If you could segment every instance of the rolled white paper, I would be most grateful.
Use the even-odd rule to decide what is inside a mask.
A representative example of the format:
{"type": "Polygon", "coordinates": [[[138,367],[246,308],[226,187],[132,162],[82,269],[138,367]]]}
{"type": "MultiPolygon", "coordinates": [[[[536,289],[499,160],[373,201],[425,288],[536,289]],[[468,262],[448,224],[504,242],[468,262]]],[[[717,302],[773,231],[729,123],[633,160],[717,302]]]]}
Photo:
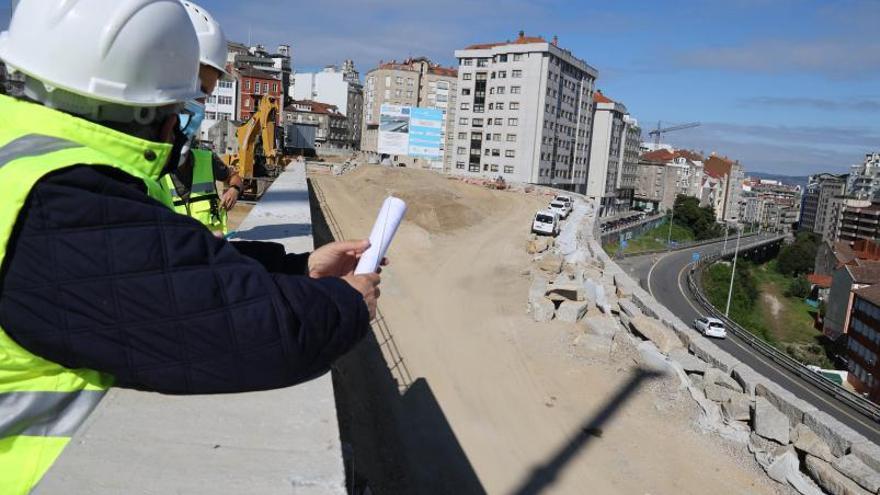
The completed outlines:
{"type": "Polygon", "coordinates": [[[369,239],[371,246],[363,254],[360,259],[355,272],[357,275],[373,273],[377,271],[406,212],[407,207],[404,201],[390,195],[384,202],[374,225],[369,239]]]}

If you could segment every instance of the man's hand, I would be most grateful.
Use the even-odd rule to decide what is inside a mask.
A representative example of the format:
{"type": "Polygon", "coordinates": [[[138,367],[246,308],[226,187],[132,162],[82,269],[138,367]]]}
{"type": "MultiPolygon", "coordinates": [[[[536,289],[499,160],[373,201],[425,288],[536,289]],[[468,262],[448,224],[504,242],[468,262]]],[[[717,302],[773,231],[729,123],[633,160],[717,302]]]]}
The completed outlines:
{"type": "Polygon", "coordinates": [[[237,202],[239,195],[239,190],[233,187],[228,187],[222,195],[221,200],[223,208],[227,211],[231,211],[237,202]]]}
{"type": "MultiPolygon", "coordinates": [[[[361,255],[370,247],[370,242],[366,239],[356,241],[343,241],[327,244],[310,254],[308,261],[309,276],[313,278],[332,277],[343,277],[353,274],[361,255]]],[[[383,266],[388,264],[387,258],[382,260],[383,266]]]]}
{"type": "Polygon", "coordinates": [[[380,281],[380,275],[376,274],[369,274],[365,275],[348,275],[342,278],[357,291],[361,293],[368,308],[371,320],[375,318],[376,314],[377,301],[380,296],[380,291],[379,287],[380,281]]]}

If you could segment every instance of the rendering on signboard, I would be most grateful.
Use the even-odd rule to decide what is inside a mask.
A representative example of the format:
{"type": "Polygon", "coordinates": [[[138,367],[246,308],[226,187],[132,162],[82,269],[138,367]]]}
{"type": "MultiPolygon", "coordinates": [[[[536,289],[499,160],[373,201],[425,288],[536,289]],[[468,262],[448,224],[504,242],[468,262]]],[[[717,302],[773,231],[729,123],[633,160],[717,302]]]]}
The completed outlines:
{"type": "Polygon", "coordinates": [[[403,155],[431,160],[436,160],[442,158],[441,143],[442,145],[443,114],[441,109],[411,107],[385,104],[381,106],[378,142],[378,149],[379,153],[391,155],[403,155]]]}

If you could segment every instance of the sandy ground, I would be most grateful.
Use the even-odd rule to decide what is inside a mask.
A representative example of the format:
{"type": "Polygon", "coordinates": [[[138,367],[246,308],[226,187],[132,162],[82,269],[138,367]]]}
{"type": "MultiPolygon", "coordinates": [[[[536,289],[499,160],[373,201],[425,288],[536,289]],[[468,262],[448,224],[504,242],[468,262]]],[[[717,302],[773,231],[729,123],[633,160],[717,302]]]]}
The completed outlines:
{"type": "Polygon", "coordinates": [[[491,191],[453,181],[425,171],[366,167],[342,177],[314,176],[346,238],[366,238],[382,199],[390,192],[408,201],[411,210],[389,254],[394,264],[384,272],[380,308],[413,377],[425,377],[486,493],[643,494],[734,494],[777,493],[777,486],[767,479],[742,447],[729,445],[716,436],[698,432],[693,425],[697,407],[674,382],[658,380],[640,383],[633,395],[623,393],[635,372],[634,353],[624,345],[610,355],[594,355],[571,344],[580,330],[575,324],[534,324],[526,312],[530,260],[524,249],[533,212],[545,204],[545,199],[516,193],[491,191]]]}

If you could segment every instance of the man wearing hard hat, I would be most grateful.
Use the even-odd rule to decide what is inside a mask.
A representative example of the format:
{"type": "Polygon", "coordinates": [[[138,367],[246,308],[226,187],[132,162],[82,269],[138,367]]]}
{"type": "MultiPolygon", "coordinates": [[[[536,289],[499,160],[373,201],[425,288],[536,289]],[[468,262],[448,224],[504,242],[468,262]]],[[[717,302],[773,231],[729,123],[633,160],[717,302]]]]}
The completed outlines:
{"type": "Polygon", "coordinates": [[[0,33],[0,57],[9,68],[25,75],[24,97],[0,97],[0,368],[0,494],[28,493],[39,481],[111,385],[178,394],[241,392],[290,386],[318,376],[365,335],[378,297],[379,275],[356,276],[351,273],[367,241],[331,244],[308,255],[245,256],[232,244],[215,237],[196,220],[172,212],[172,198],[158,181],[177,166],[187,137],[181,132],[178,115],[186,102],[202,96],[199,83],[199,42],[185,7],[176,0],[19,0],[7,32],[0,33]]]}

